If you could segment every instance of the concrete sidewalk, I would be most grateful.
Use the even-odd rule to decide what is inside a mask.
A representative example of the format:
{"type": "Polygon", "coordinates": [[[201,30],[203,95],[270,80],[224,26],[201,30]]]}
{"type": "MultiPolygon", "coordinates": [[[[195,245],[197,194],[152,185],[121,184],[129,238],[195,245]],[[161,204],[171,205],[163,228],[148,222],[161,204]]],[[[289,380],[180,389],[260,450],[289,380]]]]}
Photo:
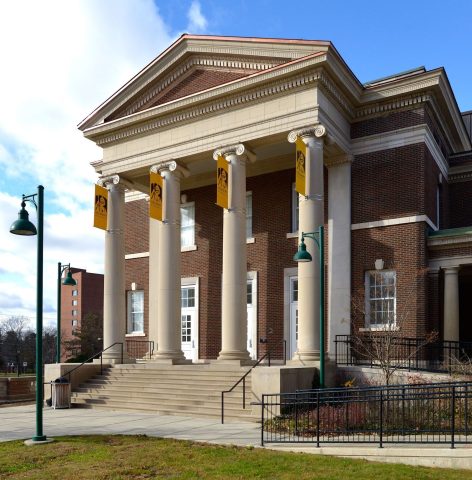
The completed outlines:
{"type": "MultiPolygon", "coordinates": [[[[102,434],[123,434],[130,435],[145,434],[149,436],[206,442],[216,444],[260,447],[260,425],[255,423],[231,422],[222,425],[218,420],[177,416],[167,416],[149,413],[78,409],[53,410],[46,407],[43,411],[44,434],[50,437],[73,435],[102,434]]],[[[305,444],[270,445],[264,447],[281,451],[291,451],[338,456],[376,461],[448,468],[472,469],[472,446],[458,446],[455,450],[443,445],[416,445],[387,446],[381,449],[376,446],[352,445],[353,444],[323,446],[319,448],[305,444]]],[[[35,433],[35,405],[23,405],[0,408],[0,441],[30,439],[35,433]]]]}

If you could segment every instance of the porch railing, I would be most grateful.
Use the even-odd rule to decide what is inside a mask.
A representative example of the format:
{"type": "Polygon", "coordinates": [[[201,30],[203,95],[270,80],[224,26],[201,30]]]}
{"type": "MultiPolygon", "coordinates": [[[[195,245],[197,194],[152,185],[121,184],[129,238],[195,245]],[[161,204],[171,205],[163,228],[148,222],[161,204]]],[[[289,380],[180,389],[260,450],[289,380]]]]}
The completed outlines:
{"type": "Polygon", "coordinates": [[[261,444],[272,443],[305,443],[328,444],[351,443],[375,443],[381,447],[388,443],[424,443],[449,444],[451,448],[460,443],[472,443],[471,429],[472,425],[472,381],[417,385],[403,385],[357,388],[322,389],[279,394],[263,394],[261,405],[261,444]]]}
{"type": "MultiPolygon", "coordinates": [[[[423,338],[409,338],[399,337],[392,339],[392,356],[389,360],[390,365],[396,369],[401,369],[411,371],[425,371],[445,373],[457,372],[461,365],[469,364],[472,372],[472,342],[450,341],[435,341],[427,344],[423,338]]],[[[366,352],[372,351],[369,345],[376,341],[374,337],[354,337],[350,335],[337,335],[335,341],[335,356],[337,365],[346,366],[353,365],[371,367],[377,366],[374,358],[366,352]]]]}

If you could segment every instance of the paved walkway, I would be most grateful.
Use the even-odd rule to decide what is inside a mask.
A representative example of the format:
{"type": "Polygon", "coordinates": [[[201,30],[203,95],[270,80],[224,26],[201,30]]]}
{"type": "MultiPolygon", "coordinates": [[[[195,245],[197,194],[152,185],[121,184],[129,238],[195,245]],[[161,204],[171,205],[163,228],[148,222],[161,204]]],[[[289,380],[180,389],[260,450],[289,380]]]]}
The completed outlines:
{"type": "MultiPolygon", "coordinates": [[[[92,434],[145,434],[150,436],[198,441],[226,445],[250,446],[260,447],[260,425],[255,423],[237,422],[229,422],[223,425],[218,420],[175,416],[165,416],[151,413],[114,411],[83,409],[73,409],[53,410],[47,407],[43,411],[43,433],[49,437],[92,434]]],[[[367,460],[440,467],[472,469],[472,446],[459,446],[454,450],[442,445],[432,446],[411,445],[395,446],[387,446],[382,449],[375,446],[349,445],[331,445],[318,448],[308,445],[293,444],[278,446],[269,445],[265,447],[283,451],[296,451],[315,454],[332,455],[353,458],[362,458],[367,460]]],[[[0,441],[6,441],[32,438],[35,433],[35,405],[0,407],[0,441]]]]}

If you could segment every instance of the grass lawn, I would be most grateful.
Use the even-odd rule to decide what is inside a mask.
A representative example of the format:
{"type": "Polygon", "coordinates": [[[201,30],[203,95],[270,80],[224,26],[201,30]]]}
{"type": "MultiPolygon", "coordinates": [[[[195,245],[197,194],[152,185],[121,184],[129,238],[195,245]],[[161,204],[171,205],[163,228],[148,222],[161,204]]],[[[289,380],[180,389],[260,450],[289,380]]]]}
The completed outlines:
{"type": "Polygon", "coordinates": [[[74,480],[91,479],[96,480],[109,479],[271,479],[362,480],[429,479],[453,480],[471,479],[472,472],[461,470],[448,470],[390,464],[370,463],[366,461],[296,453],[275,452],[261,449],[215,446],[205,444],[140,436],[110,436],[97,436],[58,437],[54,443],[27,447],[20,441],[0,443],[0,479],[48,479],[74,480]]]}

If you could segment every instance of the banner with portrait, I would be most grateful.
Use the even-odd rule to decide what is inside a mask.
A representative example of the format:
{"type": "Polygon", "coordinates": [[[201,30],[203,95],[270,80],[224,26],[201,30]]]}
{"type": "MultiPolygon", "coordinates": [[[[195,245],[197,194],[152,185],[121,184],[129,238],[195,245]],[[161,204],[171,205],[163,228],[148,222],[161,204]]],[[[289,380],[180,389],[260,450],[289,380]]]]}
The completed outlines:
{"type": "Polygon", "coordinates": [[[149,211],[150,217],[157,220],[162,221],[163,217],[163,179],[159,173],[150,172],[150,192],[149,211]]]}
{"type": "Polygon", "coordinates": [[[219,155],[217,161],[217,205],[223,208],[229,209],[229,165],[223,155],[219,155]]]}
{"type": "Polygon", "coordinates": [[[107,230],[108,206],[108,191],[106,188],[96,184],[95,187],[94,213],[94,222],[93,226],[100,229],[107,230]]]}
{"type": "Polygon", "coordinates": [[[301,138],[297,136],[296,143],[296,177],[295,188],[298,193],[305,196],[306,194],[306,152],[307,148],[305,144],[301,138]]]}

